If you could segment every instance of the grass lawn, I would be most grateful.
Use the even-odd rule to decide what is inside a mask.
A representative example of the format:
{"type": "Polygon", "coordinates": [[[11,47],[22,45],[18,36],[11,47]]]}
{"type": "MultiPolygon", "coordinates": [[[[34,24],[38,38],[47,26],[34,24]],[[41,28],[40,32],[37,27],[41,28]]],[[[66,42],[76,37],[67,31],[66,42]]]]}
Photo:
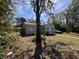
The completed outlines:
{"type": "MultiPolygon", "coordinates": [[[[65,47],[68,47],[76,50],[72,50],[73,53],[73,51],[76,52],[74,51],[79,50],[79,37],[76,35],[68,34],[64,33],[62,34],[57,34],[53,36],[45,36],[46,38],[46,43],[49,45],[53,45],[53,43],[63,42],[69,46],[64,46],[60,48],[58,48],[58,52],[60,50],[66,52],[64,51],[68,51],[69,52],[71,49],[70,50],[65,47]]],[[[15,34],[16,38],[16,40],[15,45],[19,47],[20,51],[19,49],[17,54],[19,54],[19,56],[23,55],[21,54],[25,52],[24,57],[25,58],[27,58],[28,54],[31,53],[33,56],[34,54],[35,48],[36,48],[34,43],[32,41],[34,37],[34,36],[21,37],[20,35],[16,35],[19,33],[12,33],[15,34]],[[30,52],[29,52],[29,51],[30,51],[30,52]]],[[[66,59],[68,59],[67,57],[66,59]]],[[[48,48],[48,50],[49,50],[49,49],[48,48]]],[[[70,53],[68,53],[68,54],[69,54],[70,53]]],[[[75,53],[74,52],[74,54],[75,54],[75,53]]],[[[65,56],[65,55],[64,54],[64,56],[65,56]]]]}
{"type": "MultiPolygon", "coordinates": [[[[75,35],[72,35],[72,33],[68,34],[64,33],[62,34],[57,34],[54,36],[44,36],[46,37],[46,41],[49,41],[49,43],[55,41],[60,42],[64,42],[70,45],[72,48],[79,49],[79,36],[75,35]]],[[[17,37],[16,35],[17,39],[16,45],[19,45],[22,50],[23,48],[23,50],[27,48],[27,46],[34,45],[32,42],[32,41],[34,37],[35,36],[32,36],[22,37],[18,35],[17,37]]]]}
{"type": "Polygon", "coordinates": [[[63,33],[64,34],[58,34],[54,36],[46,36],[47,40],[51,42],[51,41],[55,40],[53,41],[64,42],[70,45],[71,47],[79,49],[79,37],[75,35],[63,33]]]}

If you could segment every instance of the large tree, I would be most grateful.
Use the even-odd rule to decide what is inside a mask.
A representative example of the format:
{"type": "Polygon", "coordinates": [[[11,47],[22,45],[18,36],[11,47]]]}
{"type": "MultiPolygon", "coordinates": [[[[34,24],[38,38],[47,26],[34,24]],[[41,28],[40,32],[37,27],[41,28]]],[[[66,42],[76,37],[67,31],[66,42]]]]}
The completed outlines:
{"type": "MultiPolygon", "coordinates": [[[[41,39],[40,30],[40,18],[42,13],[47,13],[45,14],[51,15],[52,13],[51,12],[53,8],[54,2],[53,4],[53,0],[28,0],[30,1],[26,0],[20,0],[21,1],[19,2],[21,3],[17,2],[16,1],[16,0],[14,0],[13,2],[14,4],[18,4],[23,3],[26,4],[26,7],[29,1],[31,3],[29,4],[33,7],[32,8],[34,11],[36,15],[36,19],[37,27],[37,34],[36,39],[37,37],[36,42],[38,41],[39,43],[41,39]]],[[[17,1],[20,1],[19,0],[18,0],[17,1]]]]}
{"type": "Polygon", "coordinates": [[[69,6],[67,10],[66,17],[67,23],[66,21],[67,25],[67,32],[69,28],[69,31],[71,29],[73,31],[74,26],[79,24],[78,13],[79,15],[79,7],[78,0],[73,0],[71,5],[69,6]]]}
{"type": "Polygon", "coordinates": [[[40,23],[40,21],[41,13],[46,12],[47,14],[51,14],[51,10],[53,7],[53,2],[50,0],[34,0],[32,1],[33,5],[32,3],[35,13],[36,13],[36,18],[37,28],[36,41],[36,49],[35,54],[36,52],[35,57],[35,59],[41,59],[40,56],[42,53],[42,48],[41,50],[42,47],[41,42],[42,44],[41,39],[41,33],[40,26],[41,28],[40,23]]]}
{"type": "MultiPolygon", "coordinates": [[[[36,50],[39,50],[34,52],[38,55],[34,58],[36,59],[40,59],[41,49],[42,47],[41,42],[42,44],[41,39],[41,32],[40,27],[41,29],[40,22],[40,18],[42,13],[47,13],[45,14],[51,15],[52,13],[51,12],[53,8],[53,3],[54,5],[53,0],[29,0],[31,3],[31,5],[36,15],[36,22],[37,26],[35,27],[37,27],[36,32],[36,50]]],[[[22,4],[23,3],[27,5],[26,2],[26,0],[22,0],[22,4]]],[[[17,4],[16,2],[15,4],[17,4]]]]}
{"type": "Polygon", "coordinates": [[[70,11],[68,10],[66,10],[64,14],[66,21],[66,32],[69,33],[70,31],[70,26],[69,24],[70,20],[70,16],[69,18],[70,14],[70,11]]]}
{"type": "Polygon", "coordinates": [[[47,13],[45,14],[51,15],[52,14],[51,11],[53,8],[53,3],[54,5],[53,0],[33,0],[32,3],[33,8],[36,14],[36,18],[37,28],[36,41],[36,46],[35,55],[35,59],[42,59],[40,57],[42,53],[42,46],[41,42],[42,44],[41,39],[41,32],[40,27],[41,29],[40,22],[40,18],[42,13],[47,13]]]}
{"type": "Polygon", "coordinates": [[[34,10],[36,14],[36,18],[37,28],[37,32],[36,36],[37,34],[36,38],[36,42],[38,45],[41,41],[41,35],[40,32],[41,34],[40,30],[41,32],[40,27],[40,20],[41,14],[45,12],[47,14],[51,14],[51,10],[53,9],[53,1],[49,0],[32,0],[32,5],[34,10]]]}

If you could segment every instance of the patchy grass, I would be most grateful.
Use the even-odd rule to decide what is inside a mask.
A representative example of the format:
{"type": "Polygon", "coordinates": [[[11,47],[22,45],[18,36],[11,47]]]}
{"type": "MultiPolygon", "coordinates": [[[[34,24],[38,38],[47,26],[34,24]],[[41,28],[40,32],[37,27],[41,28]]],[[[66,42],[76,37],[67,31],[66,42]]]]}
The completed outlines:
{"type": "MultiPolygon", "coordinates": [[[[44,36],[46,37],[46,41],[49,41],[49,43],[55,41],[60,42],[64,42],[70,45],[71,47],[79,49],[79,37],[76,35],[72,35],[71,33],[69,34],[64,33],[62,34],[57,34],[54,36],[44,36]]],[[[20,46],[20,48],[24,50],[25,49],[26,49],[28,45],[30,46],[31,45],[35,45],[32,43],[33,37],[34,39],[34,36],[30,36],[24,37],[17,36],[16,39],[17,37],[17,43],[16,44],[20,46]]]]}
{"type": "Polygon", "coordinates": [[[68,35],[69,36],[79,38],[78,35],[79,37],[79,34],[77,33],[70,32],[69,34],[65,33],[62,34],[64,35],[68,35]]]}
{"type": "MultiPolygon", "coordinates": [[[[79,49],[79,38],[78,40],[79,37],[78,36],[64,33],[62,34],[57,34],[54,36],[44,36],[45,39],[46,37],[46,45],[45,46],[48,45],[52,48],[53,45],[54,47],[54,44],[58,44],[57,45],[58,50],[56,51],[61,50],[64,51],[70,48],[65,49],[67,48],[65,47],[68,46],[74,49],[79,49]],[[59,48],[60,46],[60,49],[59,48]]],[[[17,55],[17,59],[20,58],[18,59],[22,59],[24,57],[25,58],[29,57],[29,55],[33,55],[32,56],[34,55],[35,47],[36,46],[32,41],[35,36],[33,36],[21,37],[20,35],[16,35],[19,33],[13,33],[16,38],[16,42],[14,44],[20,49],[16,52],[15,53],[16,57],[17,55]],[[29,51],[30,51],[30,52],[29,53],[29,51]]],[[[50,47],[47,46],[46,49],[50,47]]],[[[46,50],[48,51],[50,49],[46,50]]],[[[44,43],[42,44],[44,45],[44,43]]],[[[42,37],[43,37],[43,36],[42,35],[42,37]]],[[[70,50],[69,49],[69,51],[70,51],[70,50]]],[[[73,52],[73,51],[72,50],[72,52],[73,52]]],[[[28,59],[29,59],[30,58],[28,58],[28,59]]],[[[67,58],[66,57],[66,59],[67,59],[67,58]]],[[[43,46],[43,47],[44,47],[44,46],[43,46]]]]}
{"type": "Polygon", "coordinates": [[[55,41],[64,42],[68,44],[72,47],[74,48],[78,48],[79,50],[79,37],[77,36],[76,36],[69,34],[63,33],[65,34],[58,34],[55,36],[48,36],[46,37],[48,42],[49,41],[52,42],[50,41],[55,41]]]}

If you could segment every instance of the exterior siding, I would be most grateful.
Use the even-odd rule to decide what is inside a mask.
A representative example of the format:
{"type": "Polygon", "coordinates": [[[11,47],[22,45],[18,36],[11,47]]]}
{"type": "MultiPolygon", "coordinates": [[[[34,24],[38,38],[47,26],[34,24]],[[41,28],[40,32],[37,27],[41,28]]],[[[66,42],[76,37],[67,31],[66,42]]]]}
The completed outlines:
{"type": "MultiPolygon", "coordinates": [[[[25,29],[25,35],[32,35],[36,34],[36,24],[34,23],[24,23],[24,25],[23,25],[25,29]]],[[[50,34],[54,34],[54,28],[53,24],[44,24],[46,25],[41,25],[41,34],[48,34],[46,33],[50,34]]]]}
{"type": "Polygon", "coordinates": [[[27,35],[31,35],[36,33],[36,26],[34,25],[24,24],[25,30],[25,34],[27,35]]]}

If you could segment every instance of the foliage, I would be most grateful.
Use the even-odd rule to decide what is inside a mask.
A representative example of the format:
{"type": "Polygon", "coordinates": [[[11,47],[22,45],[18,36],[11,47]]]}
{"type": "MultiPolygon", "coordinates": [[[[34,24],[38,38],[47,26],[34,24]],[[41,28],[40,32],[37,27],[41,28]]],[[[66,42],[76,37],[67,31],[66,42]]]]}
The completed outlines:
{"type": "Polygon", "coordinates": [[[70,24],[67,26],[72,29],[72,31],[78,32],[79,28],[78,29],[79,20],[78,16],[79,8],[78,0],[73,0],[72,4],[69,6],[67,11],[68,15],[65,17],[68,18],[68,23],[70,24]],[[70,26],[71,27],[69,27],[69,26],[70,26]],[[73,31],[73,29],[74,29],[74,30],[73,31]]]}
{"type": "Polygon", "coordinates": [[[0,31],[4,31],[2,32],[6,31],[10,31],[8,32],[12,31],[12,27],[13,28],[11,24],[11,21],[4,19],[0,19],[0,31]]]}
{"type": "MultiPolygon", "coordinates": [[[[51,14],[51,10],[54,6],[53,7],[54,3],[54,2],[50,0],[40,0],[39,3],[39,13],[41,14],[45,12],[48,14],[51,14]]],[[[32,0],[31,2],[34,12],[36,13],[37,9],[36,6],[37,8],[36,2],[39,2],[36,0],[32,0]]]]}
{"type": "Polygon", "coordinates": [[[0,46],[5,46],[13,41],[14,41],[14,37],[6,32],[0,32],[0,46]]]}
{"type": "Polygon", "coordinates": [[[58,29],[59,29],[61,24],[60,20],[53,20],[53,24],[57,30],[58,29]]]}
{"type": "Polygon", "coordinates": [[[24,22],[26,22],[25,18],[21,17],[20,18],[16,18],[16,23],[15,27],[24,27],[22,26],[24,22]]]}
{"type": "Polygon", "coordinates": [[[73,0],[72,3],[65,12],[64,11],[62,15],[59,16],[63,16],[61,17],[65,16],[64,19],[65,23],[64,21],[62,24],[61,19],[58,21],[54,21],[55,27],[55,28],[63,31],[63,30],[69,32],[77,32],[78,34],[79,30],[79,27],[78,29],[79,26],[78,27],[79,24],[79,16],[78,18],[79,11],[79,7],[78,0],[73,0]],[[66,22],[65,20],[66,18],[66,22]]]}
{"type": "Polygon", "coordinates": [[[12,15],[11,11],[12,12],[11,4],[11,0],[0,0],[0,45],[5,45],[10,41],[7,39],[11,39],[11,37],[7,35],[9,34],[7,33],[9,30],[9,33],[12,27],[11,24],[11,18],[12,20],[11,13],[12,15]]]}
{"type": "Polygon", "coordinates": [[[12,13],[12,9],[11,5],[12,7],[11,0],[0,0],[0,31],[10,31],[12,28],[11,22],[12,16],[13,15],[12,13]]]}
{"type": "Polygon", "coordinates": [[[74,31],[72,32],[76,32],[79,33],[79,24],[76,24],[74,25],[72,30],[74,31]]]}
{"type": "Polygon", "coordinates": [[[8,46],[15,41],[15,38],[10,34],[6,32],[0,32],[0,59],[2,59],[4,55],[3,53],[8,46]]]}
{"type": "Polygon", "coordinates": [[[14,32],[15,31],[20,31],[21,36],[24,36],[25,34],[25,30],[23,29],[25,29],[23,25],[24,25],[24,22],[26,22],[26,19],[22,17],[18,18],[16,18],[16,23],[14,32]]]}
{"type": "Polygon", "coordinates": [[[13,15],[12,10],[13,10],[12,6],[14,5],[11,4],[11,0],[0,0],[0,59],[4,59],[3,58],[4,53],[3,53],[5,50],[11,43],[15,41],[14,37],[9,33],[11,32],[13,27],[12,26],[12,21],[11,20],[13,15]]]}
{"type": "Polygon", "coordinates": [[[7,1],[9,0],[0,0],[0,16],[4,15],[8,15],[8,14],[10,11],[9,7],[10,1],[11,0],[7,1]],[[9,12],[8,13],[8,11],[9,11],[9,12]]]}

